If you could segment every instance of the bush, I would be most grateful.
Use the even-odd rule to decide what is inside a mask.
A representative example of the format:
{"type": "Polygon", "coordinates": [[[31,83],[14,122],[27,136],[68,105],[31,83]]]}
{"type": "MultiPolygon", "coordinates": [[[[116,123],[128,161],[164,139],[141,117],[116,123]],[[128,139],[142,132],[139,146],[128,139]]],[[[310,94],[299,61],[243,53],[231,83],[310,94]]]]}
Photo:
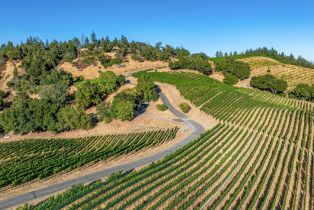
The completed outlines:
{"type": "Polygon", "coordinates": [[[58,114],[57,113],[58,124],[58,128],[60,131],[76,129],[88,129],[92,127],[91,119],[84,111],[84,110],[68,106],[67,107],[61,108],[58,114]]]}
{"type": "Polygon", "coordinates": [[[122,59],[116,58],[110,59],[108,56],[104,55],[98,55],[98,59],[100,62],[102,66],[106,68],[111,66],[115,64],[120,64],[124,61],[122,59]]]}
{"type": "Polygon", "coordinates": [[[241,80],[248,78],[249,78],[250,74],[250,66],[247,64],[243,62],[237,61],[232,58],[224,58],[215,61],[216,69],[217,71],[221,71],[225,73],[229,73],[237,77],[241,80]]]}
{"type": "Polygon", "coordinates": [[[272,75],[268,74],[265,75],[252,77],[250,84],[252,87],[268,91],[274,93],[282,93],[286,90],[288,86],[286,81],[282,79],[279,79],[272,75]]]}
{"type": "Polygon", "coordinates": [[[143,97],[144,102],[156,101],[158,99],[158,95],[154,84],[152,80],[151,80],[149,76],[144,74],[144,75],[139,76],[138,80],[136,81],[138,82],[136,86],[136,90],[139,94],[143,96],[142,99],[143,97]]]}
{"type": "Polygon", "coordinates": [[[6,95],[6,93],[4,91],[0,90],[0,106],[3,106],[4,104],[4,99],[6,95]]]}
{"type": "Polygon", "coordinates": [[[105,121],[103,122],[107,123],[111,122],[113,118],[112,113],[110,109],[110,104],[106,103],[107,102],[104,102],[100,103],[97,107],[97,116],[100,121],[105,121]]]}
{"type": "Polygon", "coordinates": [[[224,75],[223,83],[230,85],[234,85],[237,84],[237,83],[239,80],[240,79],[232,74],[225,72],[227,73],[222,74],[224,75]]]}
{"type": "Polygon", "coordinates": [[[179,60],[172,62],[169,63],[169,67],[174,70],[179,69],[189,69],[196,70],[204,74],[208,75],[212,73],[212,69],[210,63],[209,65],[208,58],[203,54],[194,54],[188,57],[179,57],[179,60]]]}
{"type": "Polygon", "coordinates": [[[156,106],[159,111],[164,111],[168,109],[168,107],[164,104],[157,104],[156,106]]]}
{"type": "Polygon", "coordinates": [[[124,120],[131,120],[134,118],[137,105],[135,96],[131,94],[123,92],[119,93],[113,98],[113,99],[110,110],[111,110],[112,116],[117,119],[124,120]]]}
{"type": "Polygon", "coordinates": [[[191,109],[190,105],[184,102],[182,102],[182,104],[181,102],[179,106],[180,108],[184,113],[188,113],[191,109]]]}
{"type": "Polygon", "coordinates": [[[302,83],[303,84],[298,84],[295,88],[290,94],[294,97],[300,99],[309,101],[313,101],[314,99],[314,85],[310,85],[302,83]]]}
{"type": "Polygon", "coordinates": [[[76,104],[80,107],[83,108],[87,108],[93,105],[100,103],[104,96],[104,94],[103,93],[99,91],[98,86],[95,84],[93,84],[89,81],[85,81],[79,85],[78,88],[78,89],[75,95],[76,104]]]}

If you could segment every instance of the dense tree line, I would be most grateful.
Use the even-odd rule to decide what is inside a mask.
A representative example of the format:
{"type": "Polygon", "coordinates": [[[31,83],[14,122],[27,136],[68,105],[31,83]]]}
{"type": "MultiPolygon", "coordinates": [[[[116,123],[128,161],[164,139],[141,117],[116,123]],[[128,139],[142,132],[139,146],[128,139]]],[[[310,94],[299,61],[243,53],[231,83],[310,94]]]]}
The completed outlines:
{"type": "Polygon", "coordinates": [[[0,116],[0,128],[6,133],[12,131],[17,134],[22,134],[30,132],[46,131],[57,132],[63,131],[65,130],[82,128],[86,129],[91,127],[91,121],[90,116],[86,115],[84,110],[73,106],[65,106],[65,98],[67,98],[67,91],[63,92],[61,87],[58,94],[49,95],[49,94],[41,99],[32,99],[25,93],[19,91],[14,99],[10,108],[4,109],[0,116]]]}
{"type": "Polygon", "coordinates": [[[241,53],[236,52],[224,53],[220,51],[216,52],[216,57],[218,58],[227,57],[242,58],[256,56],[263,56],[268,57],[283,63],[288,64],[296,65],[310,68],[314,68],[314,63],[307,60],[300,56],[296,57],[293,54],[287,55],[282,52],[280,53],[276,50],[272,48],[270,49],[269,49],[265,47],[261,48],[258,48],[254,50],[252,49],[246,50],[245,52],[241,53]]]}
{"type": "Polygon", "coordinates": [[[250,74],[250,66],[244,62],[238,61],[231,57],[226,57],[226,58],[215,60],[215,66],[217,71],[220,71],[224,73],[230,73],[225,75],[227,75],[229,82],[231,77],[229,74],[233,75],[234,77],[231,79],[236,80],[236,78],[237,78],[241,80],[248,78],[249,78],[250,74]]]}
{"type": "Polygon", "coordinates": [[[91,116],[85,113],[85,108],[101,103],[107,95],[117,90],[117,88],[124,84],[125,80],[124,76],[116,75],[112,72],[103,72],[97,79],[89,81],[85,81],[78,82],[78,89],[74,97],[75,103],[71,103],[71,98],[68,92],[69,84],[71,84],[71,77],[59,77],[60,81],[54,80],[58,78],[54,76],[47,77],[46,81],[43,85],[39,87],[39,99],[32,99],[28,93],[18,91],[17,95],[14,99],[10,108],[4,109],[0,116],[0,128],[6,133],[12,131],[17,134],[22,134],[30,132],[48,131],[57,132],[75,129],[86,129],[91,128],[92,125],[91,116]]]}
{"type": "Polygon", "coordinates": [[[169,67],[174,70],[179,69],[189,69],[196,70],[204,74],[208,75],[212,73],[212,68],[210,64],[209,63],[208,56],[202,53],[195,54],[189,55],[189,53],[187,52],[182,52],[182,53],[178,58],[178,60],[173,61],[169,63],[169,67]]]}
{"type": "Polygon", "coordinates": [[[154,46],[141,42],[129,42],[125,36],[111,40],[107,37],[98,39],[93,32],[90,37],[84,36],[61,42],[56,41],[44,42],[38,38],[29,37],[24,43],[14,45],[11,41],[0,46],[0,69],[4,66],[7,61],[21,61],[20,72],[15,67],[13,79],[6,85],[16,93],[11,106],[4,108],[5,94],[0,93],[0,108],[4,110],[0,115],[0,130],[6,133],[11,131],[21,134],[30,132],[47,131],[58,132],[66,130],[91,127],[91,116],[86,114],[84,109],[97,104],[100,119],[107,121],[114,119],[131,120],[143,102],[158,99],[154,83],[147,78],[139,78],[138,84],[134,90],[121,93],[116,96],[111,104],[107,104],[103,101],[107,95],[117,91],[115,90],[126,82],[123,76],[118,76],[111,72],[102,73],[98,79],[87,81],[81,78],[74,79],[70,74],[57,67],[62,61],[73,62],[81,61],[86,64],[91,64],[98,61],[105,67],[122,62],[127,54],[140,61],[147,60],[153,61],[158,60],[168,61],[178,55],[183,56],[190,53],[183,48],[174,48],[169,45],[162,46],[160,42],[154,46]],[[78,87],[74,96],[70,95],[68,90],[74,83],[78,87]],[[108,52],[115,52],[116,58],[111,58],[104,54],[108,52]]]}
{"type": "Polygon", "coordinates": [[[286,91],[288,86],[286,81],[282,79],[276,78],[275,76],[268,74],[265,75],[252,77],[251,82],[250,80],[250,85],[255,88],[271,92],[277,94],[284,93],[282,92],[286,91]]]}

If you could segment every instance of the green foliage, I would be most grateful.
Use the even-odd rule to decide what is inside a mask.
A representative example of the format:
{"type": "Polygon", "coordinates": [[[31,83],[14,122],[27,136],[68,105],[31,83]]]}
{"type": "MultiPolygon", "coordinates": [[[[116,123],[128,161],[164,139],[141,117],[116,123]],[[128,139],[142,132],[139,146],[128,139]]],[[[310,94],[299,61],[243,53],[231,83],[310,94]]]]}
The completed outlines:
{"type": "Polygon", "coordinates": [[[0,90],[0,107],[4,105],[4,101],[6,94],[4,91],[0,90]]]}
{"type": "Polygon", "coordinates": [[[298,84],[295,88],[290,94],[292,96],[296,98],[309,101],[313,101],[314,99],[314,85],[303,84],[302,82],[302,84],[298,84]]]}
{"type": "Polygon", "coordinates": [[[225,73],[229,73],[232,74],[237,77],[241,80],[248,78],[249,78],[250,74],[250,69],[249,65],[243,62],[237,61],[232,58],[228,58],[217,60],[215,61],[216,69],[217,71],[221,71],[225,73]]]}
{"type": "Polygon", "coordinates": [[[107,95],[114,92],[115,91],[121,86],[125,84],[125,77],[122,75],[117,75],[113,72],[111,71],[107,71],[105,72],[101,72],[99,77],[97,79],[91,80],[91,83],[97,85],[99,90],[102,94],[107,95]]]}
{"type": "Polygon", "coordinates": [[[99,60],[102,66],[106,68],[116,64],[120,64],[124,61],[123,60],[119,58],[116,58],[110,59],[108,56],[100,54],[98,56],[98,60],[99,60]]]}
{"type": "Polygon", "coordinates": [[[109,71],[105,71],[107,72],[102,72],[98,78],[97,79],[79,82],[77,85],[78,89],[75,95],[76,103],[79,107],[86,108],[90,107],[92,105],[96,105],[100,103],[108,94],[112,93],[118,89],[121,85],[125,84],[125,77],[122,75],[115,75],[113,72],[109,71]]]}
{"type": "Polygon", "coordinates": [[[113,99],[111,106],[111,112],[114,117],[114,118],[122,120],[131,120],[134,118],[137,105],[136,97],[133,95],[128,93],[122,92],[120,93],[118,93],[113,99]]]}
{"type": "Polygon", "coordinates": [[[168,109],[168,107],[164,104],[157,104],[156,106],[159,111],[164,111],[168,109]]]}
{"type": "Polygon", "coordinates": [[[233,85],[237,84],[237,83],[239,80],[239,78],[230,73],[226,72],[222,75],[224,75],[223,83],[224,81],[224,83],[229,85],[233,85]]]}
{"type": "Polygon", "coordinates": [[[57,107],[61,107],[65,105],[69,97],[68,92],[68,88],[66,85],[62,84],[53,84],[49,85],[46,85],[41,87],[39,93],[41,99],[45,100],[49,103],[56,105],[57,107]]]}
{"type": "Polygon", "coordinates": [[[172,62],[169,63],[169,67],[174,70],[177,69],[189,69],[196,70],[204,74],[208,75],[212,73],[212,69],[210,64],[209,64],[207,56],[203,54],[194,54],[188,57],[182,57],[184,56],[179,57],[179,60],[172,62]]]}
{"type": "MultiPolygon", "coordinates": [[[[104,160],[108,160],[139,151],[143,149],[153,147],[172,140],[176,135],[178,128],[171,128],[173,129],[138,133],[100,136],[96,136],[81,138],[59,139],[40,139],[17,141],[12,141],[5,143],[0,143],[0,188],[11,185],[16,185],[37,179],[42,179],[61,172],[75,169],[83,166],[87,164],[93,164],[104,160]]],[[[63,198],[69,201],[68,197],[63,198]]],[[[51,209],[45,207],[42,209],[51,209]]],[[[30,208],[29,206],[23,208],[30,208]]]]}
{"type": "Polygon", "coordinates": [[[91,105],[95,105],[101,102],[104,97],[104,93],[100,91],[99,92],[98,85],[96,84],[94,84],[89,81],[83,81],[85,82],[80,83],[78,87],[77,91],[75,95],[75,100],[77,105],[82,108],[87,108],[91,106],[91,105]]]}
{"type": "Polygon", "coordinates": [[[62,70],[58,70],[54,69],[41,80],[40,84],[43,85],[47,85],[58,84],[65,85],[68,87],[72,84],[74,80],[71,74],[62,70]]]}
{"type": "Polygon", "coordinates": [[[107,102],[104,102],[100,103],[97,107],[97,116],[100,121],[105,121],[103,122],[108,123],[112,121],[113,117],[113,115],[110,108],[110,104],[106,103],[107,102]]]}
{"type": "Polygon", "coordinates": [[[188,113],[191,109],[190,105],[184,102],[183,102],[179,104],[180,109],[185,113],[188,113]]]}
{"type": "Polygon", "coordinates": [[[268,74],[265,75],[252,77],[250,84],[252,87],[257,88],[263,90],[269,91],[273,93],[282,93],[286,90],[288,86],[286,81],[282,79],[279,79],[272,75],[268,74]]]}
{"type": "Polygon", "coordinates": [[[136,88],[137,92],[143,96],[143,100],[146,102],[152,101],[152,100],[154,101],[158,99],[158,97],[155,86],[153,82],[148,75],[143,75],[139,77],[138,76],[136,88]]]}
{"type": "Polygon", "coordinates": [[[78,109],[80,108],[67,106],[62,108],[61,108],[58,114],[57,113],[58,125],[58,130],[63,131],[67,130],[80,129],[88,129],[92,128],[91,117],[85,113],[83,109],[78,109]]]}
{"type": "Polygon", "coordinates": [[[0,126],[4,129],[5,133],[12,131],[17,134],[22,134],[27,133],[33,131],[53,131],[53,132],[57,131],[56,120],[56,113],[58,112],[58,108],[56,105],[48,103],[44,100],[40,100],[36,99],[32,100],[26,94],[22,93],[17,93],[17,95],[13,102],[11,107],[3,110],[3,112],[0,116],[0,126]]]}

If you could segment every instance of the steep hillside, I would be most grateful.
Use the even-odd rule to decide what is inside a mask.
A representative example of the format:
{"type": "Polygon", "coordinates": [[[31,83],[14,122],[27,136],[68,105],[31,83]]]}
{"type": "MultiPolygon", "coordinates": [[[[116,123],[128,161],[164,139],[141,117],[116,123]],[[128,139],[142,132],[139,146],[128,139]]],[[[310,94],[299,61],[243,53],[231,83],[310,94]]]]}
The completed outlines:
{"type": "MultiPolygon", "coordinates": [[[[106,71],[112,71],[117,74],[122,74],[126,75],[137,71],[151,69],[166,67],[168,66],[168,62],[158,61],[148,61],[146,60],[142,62],[132,59],[130,55],[126,55],[124,62],[121,64],[117,64],[107,68],[104,68],[98,61],[96,65],[91,64],[91,65],[86,66],[85,68],[80,69],[76,67],[73,63],[68,62],[64,62],[58,66],[61,68],[65,71],[69,72],[70,73],[75,77],[83,76],[85,80],[86,79],[94,79],[98,77],[99,76],[99,72],[106,71]]],[[[116,56],[112,54],[111,54],[110,56],[116,56]]]]}
{"type": "MultiPolygon", "coordinates": [[[[251,76],[261,75],[269,73],[284,79],[288,82],[288,90],[290,90],[294,88],[297,84],[303,83],[314,84],[314,70],[312,69],[298,66],[286,64],[283,64],[279,62],[269,58],[260,56],[255,56],[257,57],[251,57],[247,58],[239,59],[241,61],[249,64],[251,68],[251,76]]],[[[250,80],[247,81],[247,85],[249,81],[250,80]]]]}

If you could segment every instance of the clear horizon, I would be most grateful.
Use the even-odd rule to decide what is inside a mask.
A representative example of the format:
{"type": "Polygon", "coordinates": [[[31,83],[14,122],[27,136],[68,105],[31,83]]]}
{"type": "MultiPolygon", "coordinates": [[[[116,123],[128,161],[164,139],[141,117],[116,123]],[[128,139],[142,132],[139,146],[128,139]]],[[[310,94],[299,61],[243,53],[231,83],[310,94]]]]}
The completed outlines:
{"type": "Polygon", "coordinates": [[[292,53],[296,56],[300,55],[310,61],[314,61],[314,2],[308,0],[294,1],[290,0],[286,1],[280,0],[275,2],[268,0],[257,0],[236,2],[229,0],[221,2],[197,1],[190,2],[174,1],[169,2],[164,0],[147,2],[142,0],[131,2],[124,0],[109,2],[97,0],[82,3],[78,3],[74,0],[64,1],[57,0],[53,1],[49,0],[44,2],[37,0],[24,1],[14,0],[10,1],[0,0],[0,44],[10,41],[16,44],[26,40],[29,36],[38,37],[44,41],[56,39],[62,41],[75,37],[79,37],[83,34],[89,36],[92,31],[96,33],[98,38],[108,35],[111,39],[124,35],[130,40],[147,42],[153,44],[160,42],[174,46],[182,46],[193,52],[204,52],[212,57],[218,49],[224,52],[236,51],[240,52],[250,48],[254,49],[260,47],[272,47],[287,54],[292,53]]]}

